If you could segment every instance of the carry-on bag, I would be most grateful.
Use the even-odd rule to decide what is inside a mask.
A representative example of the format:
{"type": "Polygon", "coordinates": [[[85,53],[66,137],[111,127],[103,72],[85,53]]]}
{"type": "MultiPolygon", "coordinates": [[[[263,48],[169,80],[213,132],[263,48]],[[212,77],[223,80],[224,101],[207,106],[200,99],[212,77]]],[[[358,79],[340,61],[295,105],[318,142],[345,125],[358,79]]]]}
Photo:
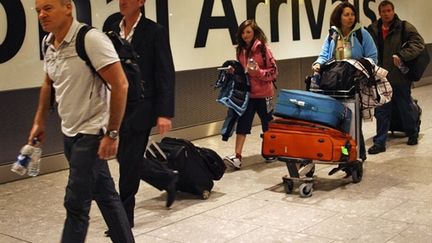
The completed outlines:
{"type": "Polygon", "coordinates": [[[166,157],[166,161],[168,168],[179,171],[179,178],[177,184],[176,183],[177,190],[190,193],[201,196],[202,198],[207,199],[214,185],[213,180],[215,177],[206,163],[207,163],[202,157],[199,152],[199,147],[194,146],[189,140],[166,137],[157,144],[160,150],[156,149],[152,149],[156,157],[162,158],[162,152],[166,157]]]}
{"type": "MultiPolygon", "coordinates": [[[[392,105],[392,110],[389,130],[393,133],[396,131],[404,132],[404,130],[401,119],[399,110],[395,104],[392,105]]],[[[416,119],[416,123],[418,127],[418,131],[420,131],[421,119],[422,110],[420,106],[418,104],[418,100],[415,99],[411,97],[412,102],[411,105],[418,115],[416,119]]]]}
{"type": "Polygon", "coordinates": [[[227,167],[226,166],[222,158],[213,150],[209,148],[201,147],[197,147],[198,150],[197,150],[200,156],[208,167],[212,175],[212,179],[215,180],[220,180],[223,176],[227,167]]]}
{"type": "Polygon", "coordinates": [[[357,160],[357,142],[348,134],[324,125],[299,120],[278,118],[269,123],[269,129],[263,134],[262,149],[262,153],[263,157],[285,157],[326,161],[345,162],[349,162],[357,160]]]}
{"type": "Polygon", "coordinates": [[[340,101],[327,95],[320,94],[307,91],[282,89],[280,90],[275,108],[275,115],[284,118],[293,118],[323,124],[335,128],[344,132],[349,132],[352,116],[352,111],[340,101]]]}

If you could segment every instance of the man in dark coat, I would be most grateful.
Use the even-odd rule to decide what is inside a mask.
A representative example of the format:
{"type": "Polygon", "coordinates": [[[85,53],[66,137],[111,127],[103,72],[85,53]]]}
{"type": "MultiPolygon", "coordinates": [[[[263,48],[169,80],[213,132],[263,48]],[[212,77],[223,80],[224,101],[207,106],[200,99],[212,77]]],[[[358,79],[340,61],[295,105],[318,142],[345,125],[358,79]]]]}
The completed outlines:
{"type": "Polygon", "coordinates": [[[117,156],[120,165],[119,192],[132,228],[134,224],[134,218],[135,196],[138,190],[141,179],[161,190],[166,190],[168,194],[166,204],[169,208],[174,201],[176,192],[175,185],[178,175],[176,171],[170,170],[151,160],[143,159],[144,154],[152,127],[157,126],[159,133],[163,134],[171,130],[174,113],[174,101],[175,73],[167,29],[147,18],[141,12],[146,0],[119,0],[120,13],[124,16],[121,20],[114,23],[110,29],[120,34],[120,36],[130,42],[139,56],[138,61],[144,88],[144,99],[135,108],[128,107],[125,116],[120,132],[119,150],[117,156]]]}
{"type": "Polygon", "coordinates": [[[416,145],[418,142],[418,137],[419,129],[417,121],[419,115],[413,104],[411,97],[411,88],[412,80],[408,80],[403,72],[405,61],[409,61],[417,57],[425,47],[424,41],[413,25],[406,21],[401,21],[394,11],[394,6],[392,2],[385,0],[380,3],[378,9],[381,18],[369,26],[369,30],[377,45],[379,54],[378,61],[378,65],[389,71],[387,78],[391,83],[393,90],[393,94],[392,101],[382,106],[375,109],[375,115],[377,123],[376,129],[377,133],[373,139],[374,145],[368,149],[368,154],[377,154],[386,150],[386,145],[387,135],[391,121],[392,106],[396,106],[400,113],[400,117],[404,131],[408,137],[407,145],[416,145]]]}

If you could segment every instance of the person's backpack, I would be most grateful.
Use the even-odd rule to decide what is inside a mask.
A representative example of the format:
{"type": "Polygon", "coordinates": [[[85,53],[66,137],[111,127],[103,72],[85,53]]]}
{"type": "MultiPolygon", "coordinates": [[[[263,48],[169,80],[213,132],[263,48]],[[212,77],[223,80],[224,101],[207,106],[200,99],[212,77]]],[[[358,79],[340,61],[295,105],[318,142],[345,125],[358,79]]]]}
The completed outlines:
{"type": "MultiPolygon", "coordinates": [[[[144,92],[143,81],[141,78],[141,74],[139,66],[137,63],[138,55],[134,50],[132,45],[113,31],[110,31],[105,33],[112,42],[115,49],[119,57],[123,69],[128,81],[127,105],[134,105],[144,98],[144,92]]],[[[104,83],[107,89],[111,90],[108,84],[96,71],[92,65],[86,52],[84,43],[85,37],[88,31],[94,28],[94,27],[87,25],[83,25],[79,30],[76,37],[76,41],[75,45],[78,56],[83,60],[92,71],[94,73],[99,76],[104,83]]],[[[54,102],[55,100],[54,89],[52,86],[50,106],[54,110],[54,102]]],[[[44,56],[48,47],[45,43],[46,35],[42,42],[42,53],[44,56]]]]}
{"type": "MultiPolygon", "coordinates": [[[[118,55],[129,85],[127,99],[127,103],[128,105],[137,103],[144,98],[144,89],[139,66],[137,62],[138,58],[138,54],[134,50],[133,46],[127,41],[119,36],[116,32],[112,31],[108,31],[106,34],[112,42],[115,49],[118,55]]],[[[100,77],[106,85],[108,89],[110,89],[105,80],[97,73],[95,69],[92,65],[86,52],[84,44],[85,37],[86,33],[94,27],[87,25],[83,25],[80,29],[77,34],[76,39],[76,50],[79,57],[86,62],[90,69],[100,77]]]]}
{"type": "MultiPolygon", "coordinates": [[[[417,57],[412,60],[408,61],[405,62],[405,64],[409,69],[408,73],[404,75],[411,81],[419,81],[422,77],[430,61],[430,57],[426,45],[425,47],[420,53],[417,57]]],[[[402,21],[402,38],[401,36],[402,42],[402,47],[409,45],[408,40],[408,36],[406,32],[405,34],[406,25],[406,21],[402,21]]]]}

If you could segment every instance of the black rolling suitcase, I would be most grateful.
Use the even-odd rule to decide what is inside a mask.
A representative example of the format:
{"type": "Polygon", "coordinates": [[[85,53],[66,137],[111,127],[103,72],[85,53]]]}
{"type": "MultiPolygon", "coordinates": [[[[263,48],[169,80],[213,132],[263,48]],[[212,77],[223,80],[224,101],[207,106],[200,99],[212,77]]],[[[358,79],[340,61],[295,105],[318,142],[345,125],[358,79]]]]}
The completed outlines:
{"type": "MultiPolygon", "coordinates": [[[[391,131],[392,135],[395,132],[404,132],[404,130],[400,116],[400,113],[396,105],[393,105],[392,108],[392,113],[390,122],[390,126],[389,131],[391,131]]],[[[412,98],[412,105],[417,112],[418,114],[417,123],[418,127],[418,131],[420,132],[421,118],[422,110],[418,104],[418,100],[412,98]]]]}
{"type": "MultiPolygon", "coordinates": [[[[177,190],[200,196],[204,199],[208,198],[214,185],[213,180],[216,180],[216,178],[206,161],[202,157],[199,151],[200,148],[193,145],[189,140],[166,137],[156,146],[154,144],[150,144],[149,148],[146,152],[146,157],[158,158],[158,160],[166,164],[168,168],[179,171],[179,178],[177,184],[176,183],[177,190]],[[151,155],[149,151],[153,151],[151,155]]],[[[225,169],[219,168],[219,174],[221,178],[225,169]]]]}

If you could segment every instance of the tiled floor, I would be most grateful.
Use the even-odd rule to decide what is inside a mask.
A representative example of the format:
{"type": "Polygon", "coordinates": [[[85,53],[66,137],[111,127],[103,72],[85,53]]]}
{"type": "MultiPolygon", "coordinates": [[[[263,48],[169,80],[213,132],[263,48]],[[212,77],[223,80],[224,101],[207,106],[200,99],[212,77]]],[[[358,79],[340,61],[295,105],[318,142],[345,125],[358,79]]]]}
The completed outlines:
{"type": "MultiPolygon", "coordinates": [[[[313,196],[309,198],[300,198],[297,190],[292,194],[285,194],[280,178],[288,172],[283,162],[265,163],[260,155],[259,127],[255,127],[252,135],[248,137],[244,153],[244,164],[240,172],[229,169],[221,180],[216,182],[210,199],[202,200],[188,194],[178,193],[178,199],[169,211],[164,207],[166,195],[143,182],[137,197],[136,224],[133,230],[137,242],[375,242],[432,242],[432,120],[428,110],[432,107],[432,85],[414,89],[414,95],[423,109],[422,124],[419,145],[410,147],[405,144],[407,138],[392,138],[388,144],[387,152],[377,155],[369,155],[364,167],[363,180],[357,184],[352,184],[350,179],[343,179],[343,173],[327,176],[328,171],[334,167],[318,165],[313,196]]],[[[62,203],[67,176],[67,170],[33,178],[0,185],[0,243],[37,242],[45,243],[59,242],[65,213],[62,203]]],[[[102,235],[106,227],[97,207],[93,204],[87,242],[111,242],[102,235]]],[[[224,142],[217,136],[194,141],[195,144],[212,148],[222,155],[228,155],[233,151],[234,139],[224,142]]],[[[373,122],[363,124],[367,147],[371,145],[375,127],[373,122]]],[[[116,181],[118,175],[116,162],[111,160],[110,165],[116,181]]]]}

